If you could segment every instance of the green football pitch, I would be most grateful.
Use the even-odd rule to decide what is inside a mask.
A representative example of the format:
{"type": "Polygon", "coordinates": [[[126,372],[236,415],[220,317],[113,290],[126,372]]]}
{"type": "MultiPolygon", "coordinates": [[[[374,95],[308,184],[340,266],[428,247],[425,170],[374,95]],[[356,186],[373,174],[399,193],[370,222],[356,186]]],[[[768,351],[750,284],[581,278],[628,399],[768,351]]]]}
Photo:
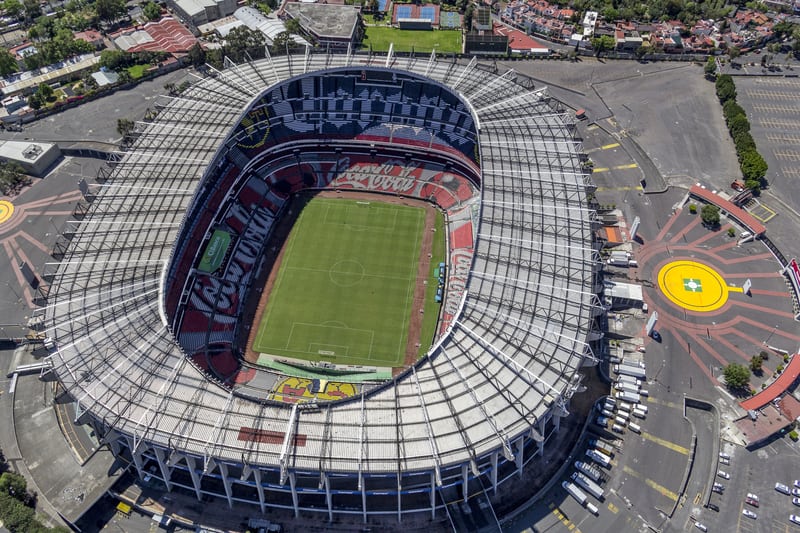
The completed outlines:
{"type": "Polygon", "coordinates": [[[283,258],[253,345],[255,352],[313,361],[325,361],[340,365],[403,366],[413,295],[417,277],[425,216],[424,208],[340,199],[314,198],[304,206],[289,237],[283,258]]]}

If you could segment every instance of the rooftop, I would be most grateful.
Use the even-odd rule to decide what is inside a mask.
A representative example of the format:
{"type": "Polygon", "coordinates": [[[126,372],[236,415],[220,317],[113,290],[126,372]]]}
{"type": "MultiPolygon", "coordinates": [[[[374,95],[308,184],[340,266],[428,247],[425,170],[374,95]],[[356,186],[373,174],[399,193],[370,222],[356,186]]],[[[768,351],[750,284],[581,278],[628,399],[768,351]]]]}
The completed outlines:
{"type": "Polygon", "coordinates": [[[299,19],[302,27],[306,30],[320,38],[353,39],[360,14],[358,8],[352,6],[342,5],[312,4],[291,2],[285,5],[286,12],[294,19],[299,19]]]}

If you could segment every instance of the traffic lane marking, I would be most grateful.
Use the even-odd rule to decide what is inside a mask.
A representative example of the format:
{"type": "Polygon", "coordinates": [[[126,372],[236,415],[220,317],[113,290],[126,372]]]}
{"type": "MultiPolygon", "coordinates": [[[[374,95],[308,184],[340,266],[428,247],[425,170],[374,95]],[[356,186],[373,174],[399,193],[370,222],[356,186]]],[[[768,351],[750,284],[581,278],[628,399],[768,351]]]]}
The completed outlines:
{"type": "Polygon", "coordinates": [[[672,442],[653,435],[646,432],[642,432],[641,437],[652,442],[681,454],[685,455],[689,455],[689,449],[685,447],[672,442]]]}
{"type": "Polygon", "coordinates": [[[613,143],[609,144],[603,145],[602,146],[585,150],[583,152],[587,154],[611,149],[619,147],[621,145],[618,143],[613,143]]]}
{"type": "Polygon", "coordinates": [[[593,169],[593,173],[599,173],[606,172],[612,170],[620,170],[633,169],[638,168],[638,163],[629,163],[631,164],[618,165],[611,167],[601,167],[593,169]]]}
{"type": "Polygon", "coordinates": [[[623,471],[628,474],[644,482],[648,486],[658,492],[662,495],[673,501],[678,501],[678,494],[672,491],[634,470],[627,465],[623,465],[623,471]]]}

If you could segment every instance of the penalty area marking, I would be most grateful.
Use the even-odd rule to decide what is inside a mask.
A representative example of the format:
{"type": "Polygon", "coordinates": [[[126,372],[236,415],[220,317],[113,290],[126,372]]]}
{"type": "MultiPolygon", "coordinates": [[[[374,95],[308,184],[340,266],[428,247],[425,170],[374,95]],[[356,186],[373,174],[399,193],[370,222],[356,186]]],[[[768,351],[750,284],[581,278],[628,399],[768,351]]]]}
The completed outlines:
{"type": "Polygon", "coordinates": [[[284,350],[299,353],[317,354],[320,349],[324,350],[329,347],[337,347],[346,348],[345,352],[342,356],[353,357],[359,357],[371,360],[374,340],[374,331],[354,328],[350,328],[345,325],[341,326],[294,322],[291,327],[289,336],[284,350]],[[306,340],[310,338],[318,338],[323,335],[314,335],[314,330],[326,330],[324,329],[342,330],[344,331],[355,332],[361,341],[360,345],[366,345],[368,340],[369,347],[366,355],[350,354],[351,345],[339,345],[323,342],[316,342],[308,341],[306,345],[308,351],[293,349],[291,344],[296,332],[302,335],[302,339],[306,340]]]}

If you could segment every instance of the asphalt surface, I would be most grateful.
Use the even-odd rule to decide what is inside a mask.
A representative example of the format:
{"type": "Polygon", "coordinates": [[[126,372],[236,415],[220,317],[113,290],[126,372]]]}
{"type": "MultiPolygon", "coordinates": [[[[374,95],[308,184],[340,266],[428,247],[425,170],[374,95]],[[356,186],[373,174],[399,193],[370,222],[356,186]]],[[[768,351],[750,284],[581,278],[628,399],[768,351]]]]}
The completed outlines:
{"type": "Polygon", "coordinates": [[[0,131],[0,139],[11,140],[34,139],[40,141],[56,141],[60,142],[91,141],[116,144],[121,138],[116,129],[118,119],[124,118],[135,121],[142,120],[148,108],[153,108],[159,96],[166,93],[164,85],[170,83],[178,85],[186,79],[190,79],[187,69],[181,69],[136,85],[130,89],[117,91],[112,94],[31,123],[24,125],[21,132],[0,131]]]}
{"type": "MultiPolygon", "coordinates": [[[[779,266],[760,242],[738,245],[726,233],[729,221],[723,220],[723,229],[712,234],[679,210],[688,187],[698,182],[717,190],[727,190],[732,176],[739,175],[735,155],[712,84],[704,79],[701,66],[682,64],[609,63],[601,66],[587,59],[581,64],[569,64],[564,69],[541,62],[529,64],[531,75],[572,108],[586,108],[589,120],[578,125],[585,149],[594,164],[598,204],[617,207],[628,227],[636,215],[640,216],[640,245],[634,245],[634,254],[649,255],[640,268],[617,272],[618,279],[644,282],[646,298],[660,314],[661,344],[645,340],[650,396],[648,417],[641,425],[648,438],[627,432],[605,487],[611,507],[601,507],[600,517],[594,518],[558,487],[525,515],[527,522],[514,524],[510,532],[530,527],[538,531],[639,531],[645,526],[666,531],[692,531],[695,520],[701,520],[712,531],[785,531],[789,509],[777,521],[766,513],[754,522],[742,517],[740,505],[720,504],[720,514],[703,507],[718,472],[717,453],[722,448],[733,454],[736,461],[726,468],[736,481],[739,463],[758,464],[763,451],[751,453],[727,440],[737,441],[731,422],[744,414],[737,401],[717,382],[723,367],[730,362],[745,363],[766,344],[782,350],[794,350],[798,344],[798,328],[791,316],[791,299],[782,276],[776,274],[779,266]],[[656,277],[659,266],[680,257],[713,265],[729,284],[740,286],[749,275],[759,289],[747,298],[735,294],[719,313],[684,313],[681,308],[662,300],[656,277]],[[683,395],[712,402],[717,412],[690,408],[683,419],[683,395]],[[654,171],[670,188],[654,195],[654,171]],[[672,519],[666,520],[673,504],[676,508],[672,519]]],[[[769,193],[779,194],[778,182],[764,196],[751,213],[765,220],[769,235],[782,251],[795,249],[798,219],[786,195],[779,204],[769,193]]],[[[635,313],[618,313],[621,330],[633,332],[628,346],[636,346],[643,338],[644,317],[635,313]]],[[[756,388],[769,379],[780,358],[773,356],[762,374],[751,379],[756,388]]],[[[771,487],[767,474],[754,469],[750,476],[771,487]]],[[[769,446],[797,447],[783,439],[769,446]]],[[[507,65],[525,71],[522,62],[507,65]]]]}
{"type": "MultiPolygon", "coordinates": [[[[758,242],[736,247],[724,230],[712,235],[679,209],[687,187],[697,181],[724,191],[738,169],[712,85],[703,78],[701,66],[672,63],[602,62],[586,59],[577,63],[540,61],[497,63],[499,69],[512,68],[531,75],[570,107],[587,109],[588,118],[579,129],[594,165],[598,201],[617,206],[628,225],[639,214],[642,242],[634,251],[647,257],[638,268],[619,275],[653,283],[658,266],[675,257],[689,257],[709,263],[738,285],[746,275],[759,274],[751,298],[733,294],[730,303],[715,316],[684,312],[662,299],[657,287],[645,288],[646,297],[661,314],[662,344],[645,341],[650,398],[641,436],[628,432],[621,436],[621,446],[604,486],[606,493],[597,518],[591,515],[560,488],[560,479],[542,499],[505,527],[511,532],[533,527],[541,531],[638,531],[649,526],[677,531],[690,529],[693,516],[708,524],[710,531],[783,531],[792,502],[771,489],[777,479],[796,468],[798,447],[781,439],[753,454],[719,439],[731,437],[730,420],[740,415],[734,398],[723,392],[717,380],[723,366],[731,361],[742,362],[765,344],[793,350],[800,341],[785,283],[775,273],[777,265],[758,242]],[[733,474],[718,513],[701,508],[716,470],[716,451],[721,445],[735,457],[728,469],[733,474]],[[709,413],[693,410],[683,419],[682,402],[684,394],[710,401],[719,411],[721,428],[709,413]],[[759,490],[764,508],[754,523],[740,517],[744,493],[759,490]],[[674,519],[664,520],[677,503],[674,519]]],[[[71,505],[91,480],[98,487],[99,475],[77,465],[80,454],[65,440],[40,438],[60,430],[53,408],[48,407],[48,384],[29,376],[20,381],[13,402],[17,411],[19,448],[0,439],[11,458],[40,481],[45,513],[54,506],[71,505]],[[48,461],[55,456],[55,468],[47,469],[48,461]]],[[[45,185],[36,185],[14,200],[17,216],[0,227],[0,236],[11,265],[25,256],[40,276],[57,235],[80,196],[75,194],[77,177],[96,175],[97,161],[64,159],[45,185]]],[[[115,142],[117,118],[140,119],[167,82],[180,83],[187,73],[180,71],[32,124],[19,133],[4,132],[0,138],[75,141],[115,142]]],[[[778,178],[762,200],[769,208],[759,211],[779,248],[794,254],[798,219],[792,194],[782,194],[778,178]]],[[[35,293],[9,268],[0,283],[4,323],[22,324],[30,314],[35,293]]],[[[644,317],[632,314],[621,318],[635,334],[631,342],[641,342],[644,317]]],[[[4,393],[3,423],[9,423],[10,397],[4,393]]],[[[762,379],[767,380],[778,359],[772,357],[762,379]]],[[[108,527],[126,530],[125,523],[110,521],[108,527]]],[[[5,355],[9,367],[17,363],[5,355]]]]}

